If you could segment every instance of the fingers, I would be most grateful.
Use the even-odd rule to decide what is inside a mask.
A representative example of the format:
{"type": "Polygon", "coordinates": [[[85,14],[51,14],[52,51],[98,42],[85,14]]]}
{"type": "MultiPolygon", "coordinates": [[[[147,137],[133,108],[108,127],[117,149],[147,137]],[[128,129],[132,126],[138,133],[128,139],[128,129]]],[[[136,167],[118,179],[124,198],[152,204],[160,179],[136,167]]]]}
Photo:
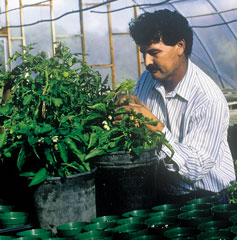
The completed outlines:
{"type": "Polygon", "coordinates": [[[123,103],[128,100],[129,96],[130,95],[125,94],[121,94],[116,96],[115,104],[119,105],[123,103]]]}
{"type": "Polygon", "coordinates": [[[143,107],[147,108],[147,106],[138,98],[134,95],[130,95],[132,100],[130,103],[132,103],[143,106],[143,107]]]}
{"type": "Polygon", "coordinates": [[[115,103],[117,104],[121,104],[125,102],[126,101],[128,101],[130,105],[130,103],[132,103],[142,105],[144,105],[135,95],[131,94],[120,94],[122,95],[118,95],[116,98],[116,99],[115,103]]]}
{"type": "Polygon", "coordinates": [[[162,131],[164,127],[164,126],[161,122],[157,122],[159,123],[155,126],[148,124],[146,124],[147,128],[151,131],[155,132],[156,131],[162,131]]]}
{"type": "MultiPolygon", "coordinates": [[[[121,104],[125,102],[126,101],[128,101],[128,105],[126,105],[120,106],[128,112],[130,112],[133,110],[134,112],[144,114],[142,115],[154,121],[156,121],[159,123],[155,126],[148,124],[146,124],[149,130],[154,131],[161,131],[164,127],[164,126],[150,110],[143,102],[134,95],[133,94],[127,95],[129,94],[123,94],[125,95],[120,95],[116,100],[116,104],[121,104]]],[[[122,113],[121,115],[116,116],[115,120],[117,121],[121,121],[123,117],[122,113]]]]}

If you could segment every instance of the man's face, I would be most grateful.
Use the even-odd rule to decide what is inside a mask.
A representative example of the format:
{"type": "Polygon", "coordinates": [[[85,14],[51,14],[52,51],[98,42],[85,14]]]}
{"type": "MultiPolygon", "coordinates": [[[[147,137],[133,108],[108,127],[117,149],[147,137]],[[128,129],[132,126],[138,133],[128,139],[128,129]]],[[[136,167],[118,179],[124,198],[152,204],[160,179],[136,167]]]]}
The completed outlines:
{"type": "Polygon", "coordinates": [[[170,46],[166,45],[161,41],[157,43],[152,43],[151,45],[147,46],[141,46],[141,51],[143,54],[145,67],[151,74],[153,78],[154,79],[160,82],[174,81],[178,80],[176,79],[179,75],[179,73],[181,61],[180,56],[183,55],[184,49],[184,45],[178,43],[174,46],[170,46]]]}

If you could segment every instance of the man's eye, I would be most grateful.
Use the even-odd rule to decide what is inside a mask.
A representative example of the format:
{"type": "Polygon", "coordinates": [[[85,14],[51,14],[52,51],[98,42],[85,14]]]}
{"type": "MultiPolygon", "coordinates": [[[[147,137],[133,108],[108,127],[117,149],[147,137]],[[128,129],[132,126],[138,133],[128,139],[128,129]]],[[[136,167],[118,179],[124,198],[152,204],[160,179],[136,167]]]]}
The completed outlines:
{"type": "Polygon", "coordinates": [[[155,51],[150,54],[153,56],[155,56],[161,52],[159,51],[155,51]]]}

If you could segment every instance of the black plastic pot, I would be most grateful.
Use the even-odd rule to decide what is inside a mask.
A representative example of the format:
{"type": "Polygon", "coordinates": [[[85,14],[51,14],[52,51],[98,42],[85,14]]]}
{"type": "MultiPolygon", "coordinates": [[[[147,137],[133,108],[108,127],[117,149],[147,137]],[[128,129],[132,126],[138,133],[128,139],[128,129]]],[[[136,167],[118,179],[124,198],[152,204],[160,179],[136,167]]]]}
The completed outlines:
{"type": "Polygon", "coordinates": [[[210,221],[204,222],[198,225],[197,228],[202,231],[219,230],[227,229],[227,230],[234,224],[227,220],[218,220],[216,221],[210,221]]]}
{"type": "Polygon", "coordinates": [[[151,149],[143,152],[139,158],[134,159],[129,152],[120,151],[109,154],[96,161],[96,165],[97,169],[95,182],[96,190],[96,204],[97,216],[112,215],[118,215],[132,210],[143,209],[150,209],[155,204],[157,197],[156,185],[157,181],[157,158],[155,154],[155,149],[151,149]]]}
{"type": "Polygon", "coordinates": [[[34,203],[35,219],[37,219],[37,226],[41,228],[51,229],[56,234],[56,226],[59,225],[66,224],[70,222],[89,222],[91,219],[96,217],[95,190],[95,183],[94,178],[96,169],[88,172],[70,176],[64,179],[62,179],[59,177],[50,178],[42,184],[34,188],[32,193],[33,195],[34,203]]]}
{"type": "Polygon", "coordinates": [[[195,227],[201,223],[208,221],[212,221],[213,219],[213,217],[210,211],[208,210],[190,210],[192,211],[187,211],[179,214],[178,217],[181,221],[181,225],[185,227],[195,227]]]}
{"type": "Polygon", "coordinates": [[[148,225],[149,233],[149,234],[153,235],[153,234],[162,236],[165,231],[171,228],[177,227],[179,226],[181,221],[176,217],[172,216],[155,216],[157,217],[152,217],[147,219],[144,223],[148,225]]]}
{"type": "Polygon", "coordinates": [[[92,230],[90,231],[81,233],[74,237],[73,239],[78,240],[90,240],[99,239],[108,240],[112,240],[113,236],[112,236],[111,232],[105,231],[92,230]]]}
{"type": "Polygon", "coordinates": [[[217,220],[222,220],[227,219],[234,215],[237,215],[237,204],[224,204],[220,205],[216,205],[211,208],[211,210],[213,213],[214,218],[217,220]]]}
{"type": "Polygon", "coordinates": [[[163,205],[158,205],[153,207],[152,210],[152,211],[157,212],[164,211],[175,210],[179,209],[178,210],[183,206],[179,204],[161,204],[163,205]]]}
{"type": "Polygon", "coordinates": [[[168,238],[169,239],[176,239],[180,238],[185,239],[189,239],[196,238],[196,236],[201,232],[197,229],[192,227],[177,227],[169,229],[164,232],[164,237],[168,238]]]}
{"type": "Polygon", "coordinates": [[[184,212],[186,211],[199,210],[207,210],[211,211],[211,207],[213,207],[213,204],[207,203],[203,204],[188,204],[181,207],[180,210],[184,212]]]}
{"type": "Polygon", "coordinates": [[[139,223],[143,224],[147,218],[145,217],[139,217],[135,216],[137,217],[131,217],[121,218],[116,221],[117,224],[119,225],[128,224],[135,223],[139,223]]]}
{"type": "Polygon", "coordinates": [[[235,234],[230,231],[224,230],[213,230],[209,231],[203,232],[197,236],[197,240],[221,240],[219,239],[228,240],[232,240],[235,236],[235,234]]]}
{"type": "Polygon", "coordinates": [[[218,200],[216,198],[206,197],[202,197],[204,198],[199,198],[193,199],[188,201],[187,204],[210,204],[214,205],[218,204],[218,200]]]}
{"type": "Polygon", "coordinates": [[[146,224],[139,224],[133,223],[135,224],[126,224],[120,225],[112,229],[113,235],[113,239],[116,240],[122,240],[131,239],[140,236],[146,235],[148,232],[148,228],[146,224]]]}
{"type": "Polygon", "coordinates": [[[147,217],[150,212],[150,210],[148,209],[141,209],[139,210],[134,210],[126,212],[122,214],[122,217],[147,217]]]}
{"type": "Polygon", "coordinates": [[[71,222],[69,223],[56,226],[57,231],[57,235],[61,237],[73,237],[80,233],[81,233],[82,229],[82,228],[86,225],[88,224],[85,222],[71,222]]]}

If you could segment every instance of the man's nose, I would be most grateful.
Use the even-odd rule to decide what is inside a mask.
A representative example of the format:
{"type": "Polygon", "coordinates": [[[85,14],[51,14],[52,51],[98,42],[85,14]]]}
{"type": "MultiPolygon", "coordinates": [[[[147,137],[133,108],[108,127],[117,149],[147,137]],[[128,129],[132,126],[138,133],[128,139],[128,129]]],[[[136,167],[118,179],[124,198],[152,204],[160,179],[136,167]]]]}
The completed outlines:
{"type": "Polygon", "coordinates": [[[144,54],[143,58],[144,56],[144,64],[146,67],[153,64],[152,56],[151,56],[148,54],[144,54]]]}

